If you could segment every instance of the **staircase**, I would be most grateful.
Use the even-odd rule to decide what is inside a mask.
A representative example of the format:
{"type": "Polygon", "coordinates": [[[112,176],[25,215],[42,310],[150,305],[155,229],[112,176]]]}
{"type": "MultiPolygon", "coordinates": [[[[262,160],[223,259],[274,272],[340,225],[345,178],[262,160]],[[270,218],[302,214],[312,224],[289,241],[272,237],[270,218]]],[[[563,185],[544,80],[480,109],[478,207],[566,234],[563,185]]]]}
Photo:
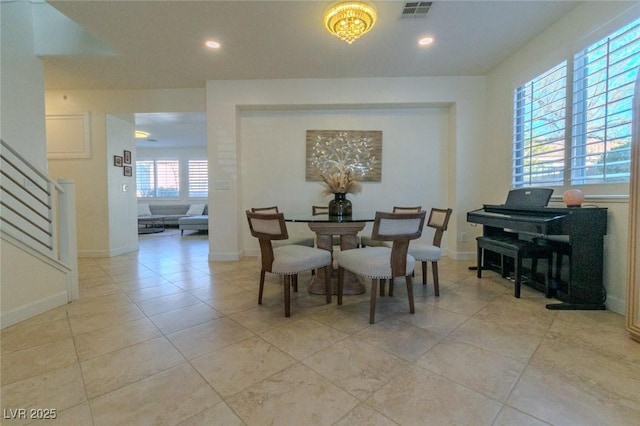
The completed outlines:
{"type": "Polygon", "coordinates": [[[0,328],[6,327],[78,298],[78,280],[75,203],[75,182],[68,180],[54,181],[18,153],[6,141],[0,140],[1,145],[0,154],[0,229],[2,248],[0,291],[0,328]]]}

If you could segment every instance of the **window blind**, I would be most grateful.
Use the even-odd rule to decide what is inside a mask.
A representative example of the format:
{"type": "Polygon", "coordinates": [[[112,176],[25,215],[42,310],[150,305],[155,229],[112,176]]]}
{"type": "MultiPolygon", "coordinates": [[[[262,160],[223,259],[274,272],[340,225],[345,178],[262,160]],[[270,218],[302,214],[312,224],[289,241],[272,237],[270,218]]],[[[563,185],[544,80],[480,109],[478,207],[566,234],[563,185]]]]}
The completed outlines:
{"type": "Polygon", "coordinates": [[[157,182],[156,191],[156,196],[160,198],[175,198],[179,197],[180,187],[180,169],[178,160],[156,160],[156,178],[157,182]]]}
{"type": "Polygon", "coordinates": [[[630,170],[631,131],[633,86],[640,61],[640,19],[583,50],[574,56],[574,65],[571,167],[571,184],[628,182],[630,170]]]}
{"type": "Polygon", "coordinates": [[[136,181],[137,197],[140,198],[155,197],[155,166],[154,161],[146,161],[140,160],[136,162],[136,181]]]}
{"type": "Polygon", "coordinates": [[[565,61],[543,74],[517,88],[514,97],[514,136],[513,169],[512,183],[514,187],[553,185],[562,185],[564,176],[565,127],[566,107],[566,86],[567,62],[565,61]]]}
{"type": "Polygon", "coordinates": [[[136,163],[136,176],[137,198],[178,198],[180,194],[180,169],[178,160],[138,160],[136,163]]]}
{"type": "Polygon", "coordinates": [[[189,197],[208,197],[208,160],[188,160],[188,189],[189,197]]]}

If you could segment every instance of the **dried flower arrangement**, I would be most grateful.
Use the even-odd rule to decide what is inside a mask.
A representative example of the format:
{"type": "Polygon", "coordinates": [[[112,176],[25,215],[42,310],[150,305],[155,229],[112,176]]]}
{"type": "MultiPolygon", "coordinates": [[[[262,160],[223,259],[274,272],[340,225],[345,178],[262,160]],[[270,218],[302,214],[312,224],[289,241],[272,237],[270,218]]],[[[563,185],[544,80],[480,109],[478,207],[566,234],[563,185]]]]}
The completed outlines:
{"type": "Polygon", "coordinates": [[[338,171],[331,173],[322,173],[321,175],[324,185],[323,194],[327,195],[339,193],[359,193],[362,188],[355,175],[350,169],[345,171],[338,171]]]}

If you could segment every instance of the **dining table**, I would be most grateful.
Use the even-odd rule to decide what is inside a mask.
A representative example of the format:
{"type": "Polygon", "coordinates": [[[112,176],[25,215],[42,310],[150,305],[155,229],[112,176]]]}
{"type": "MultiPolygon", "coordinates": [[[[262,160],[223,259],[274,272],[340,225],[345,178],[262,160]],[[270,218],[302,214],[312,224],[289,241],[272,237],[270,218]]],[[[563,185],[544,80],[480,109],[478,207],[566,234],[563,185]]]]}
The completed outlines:
{"type": "MultiPolygon", "coordinates": [[[[285,221],[306,223],[316,235],[317,247],[327,250],[333,254],[333,236],[340,236],[340,251],[358,248],[358,233],[363,230],[367,223],[375,221],[375,212],[355,212],[347,216],[332,216],[328,214],[315,214],[309,213],[284,213],[285,221]]],[[[365,287],[356,275],[345,270],[343,289],[343,295],[353,295],[365,293],[365,287]]],[[[324,270],[318,270],[309,284],[308,291],[313,294],[325,295],[324,283],[324,270]]],[[[332,265],[330,269],[332,276],[332,293],[337,294],[338,281],[337,270],[332,265]]]]}

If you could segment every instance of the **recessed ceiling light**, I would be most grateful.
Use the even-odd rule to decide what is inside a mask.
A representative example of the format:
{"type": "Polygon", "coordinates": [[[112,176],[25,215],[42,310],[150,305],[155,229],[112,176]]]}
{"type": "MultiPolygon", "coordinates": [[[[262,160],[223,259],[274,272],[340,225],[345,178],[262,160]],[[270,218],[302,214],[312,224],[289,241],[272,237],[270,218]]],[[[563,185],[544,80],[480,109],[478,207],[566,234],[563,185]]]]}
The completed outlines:
{"type": "Polygon", "coordinates": [[[205,42],[205,45],[209,48],[213,49],[217,49],[221,47],[221,44],[218,42],[213,40],[209,40],[205,42]]]}
{"type": "Polygon", "coordinates": [[[418,44],[421,46],[427,46],[432,44],[434,40],[432,37],[424,37],[420,39],[419,38],[418,44]]]}

